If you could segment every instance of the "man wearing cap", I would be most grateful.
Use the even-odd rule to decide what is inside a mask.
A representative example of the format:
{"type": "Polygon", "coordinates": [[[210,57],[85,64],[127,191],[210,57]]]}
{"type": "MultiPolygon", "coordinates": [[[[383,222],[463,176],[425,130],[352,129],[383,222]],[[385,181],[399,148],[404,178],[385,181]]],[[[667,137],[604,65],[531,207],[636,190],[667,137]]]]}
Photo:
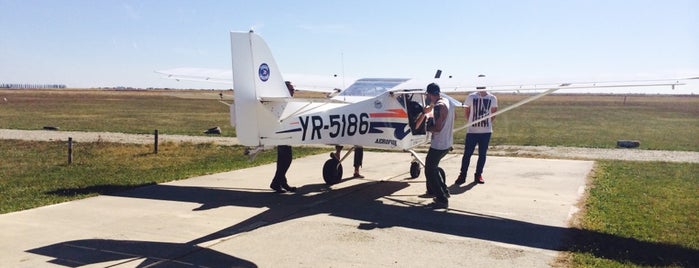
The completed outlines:
{"type": "Polygon", "coordinates": [[[474,176],[474,182],[481,184],[485,183],[482,174],[486,160],[486,156],[493,129],[493,124],[495,117],[490,115],[497,111],[497,98],[493,95],[486,91],[484,79],[485,75],[479,75],[478,79],[479,83],[476,88],[478,91],[470,94],[466,99],[464,103],[465,108],[464,115],[467,119],[469,125],[465,139],[464,156],[463,154],[460,174],[455,182],[458,186],[466,182],[465,181],[471,157],[477,144],[478,146],[478,157],[477,164],[474,176]],[[487,119],[474,123],[473,122],[487,117],[487,119]]]}
{"type": "Polygon", "coordinates": [[[438,208],[446,208],[448,205],[448,192],[445,180],[439,172],[439,163],[444,156],[450,151],[453,143],[453,131],[454,112],[448,100],[440,96],[440,87],[435,82],[428,85],[426,90],[427,96],[426,100],[427,104],[423,110],[423,114],[419,116],[417,125],[421,124],[425,117],[429,118],[426,125],[426,130],[431,132],[431,144],[425,162],[425,174],[428,186],[433,196],[433,207],[438,208]]]}

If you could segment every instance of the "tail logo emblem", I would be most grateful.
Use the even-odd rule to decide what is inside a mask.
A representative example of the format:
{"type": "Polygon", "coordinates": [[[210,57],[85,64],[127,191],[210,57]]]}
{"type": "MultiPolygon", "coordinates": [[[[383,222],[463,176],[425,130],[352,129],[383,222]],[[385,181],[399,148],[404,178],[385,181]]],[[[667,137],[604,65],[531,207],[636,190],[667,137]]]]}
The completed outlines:
{"type": "Polygon", "coordinates": [[[258,72],[260,79],[264,82],[266,82],[269,78],[270,74],[270,70],[268,65],[266,63],[262,63],[259,68],[258,72]]]}

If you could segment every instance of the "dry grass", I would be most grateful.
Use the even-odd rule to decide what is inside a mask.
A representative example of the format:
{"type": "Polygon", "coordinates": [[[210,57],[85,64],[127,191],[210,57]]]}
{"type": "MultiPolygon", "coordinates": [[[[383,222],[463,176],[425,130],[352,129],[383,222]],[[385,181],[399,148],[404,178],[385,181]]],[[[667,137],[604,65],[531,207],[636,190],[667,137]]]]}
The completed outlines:
{"type": "MultiPolygon", "coordinates": [[[[676,96],[642,95],[627,96],[615,95],[549,95],[497,117],[494,127],[492,145],[537,145],[600,148],[615,148],[617,140],[640,140],[642,149],[699,151],[699,139],[696,138],[699,132],[699,96],[676,96]]],[[[507,94],[497,94],[500,107],[506,107],[526,97],[525,95],[507,94]]],[[[464,125],[464,119],[459,112],[456,125],[464,125]]],[[[466,131],[461,131],[456,142],[461,143],[466,131]]],[[[460,100],[466,96],[455,96],[460,100]]]]}
{"type": "MultiPolygon", "coordinates": [[[[158,128],[161,134],[173,134],[202,135],[203,131],[214,126],[220,126],[224,136],[235,136],[235,132],[229,122],[228,107],[218,102],[218,92],[206,91],[114,91],[92,90],[0,90],[0,95],[9,101],[0,104],[4,112],[0,114],[0,128],[21,129],[40,129],[44,126],[57,126],[62,130],[85,131],[99,131],[133,133],[151,133],[158,128]]],[[[224,91],[224,100],[231,102],[233,94],[229,91],[224,91]]]]}
{"type": "MultiPolygon", "coordinates": [[[[642,149],[699,151],[699,96],[639,95],[559,95],[547,96],[504,114],[496,119],[492,145],[534,145],[614,148],[618,139],[640,140],[642,149]]],[[[40,129],[44,126],[57,126],[64,130],[121,132],[128,133],[152,133],[155,128],[163,134],[203,135],[202,131],[215,126],[221,126],[224,136],[235,136],[235,131],[229,124],[228,107],[218,102],[221,92],[225,101],[233,102],[233,91],[197,91],[175,90],[143,91],[66,90],[0,90],[0,96],[9,100],[0,104],[0,128],[23,129],[40,129]]],[[[497,94],[501,109],[529,96],[524,94],[497,94]]],[[[322,94],[298,92],[297,97],[322,97],[322,94]]],[[[461,112],[457,111],[456,127],[465,123],[461,112]]],[[[464,131],[455,134],[455,143],[463,143],[464,131]]],[[[466,95],[453,94],[456,99],[464,100],[466,95]]]]}

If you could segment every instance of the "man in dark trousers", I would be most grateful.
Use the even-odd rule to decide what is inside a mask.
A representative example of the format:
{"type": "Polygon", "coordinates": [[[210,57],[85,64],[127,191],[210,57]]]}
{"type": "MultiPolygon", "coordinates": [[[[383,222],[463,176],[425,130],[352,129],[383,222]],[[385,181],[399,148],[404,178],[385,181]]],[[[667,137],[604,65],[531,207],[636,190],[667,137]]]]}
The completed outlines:
{"type": "Polygon", "coordinates": [[[493,125],[495,117],[490,115],[497,112],[498,104],[495,96],[486,91],[485,82],[483,82],[484,75],[479,75],[480,84],[477,88],[478,91],[473,93],[468,96],[464,103],[465,106],[464,115],[467,120],[469,125],[465,139],[465,144],[459,176],[455,182],[458,185],[465,183],[471,157],[475,151],[475,147],[478,146],[478,157],[474,177],[474,182],[481,184],[486,183],[482,175],[486,161],[486,157],[489,144],[493,130],[493,125]],[[474,124],[470,123],[487,117],[492,116],[487,119],[474,124]]]}
{"type": "MultiPolygon", "coordinates": [[[[277,193],[283,193],[287,191],[294,192],[298,189],[295,187],[289,186],[287,181],[286,174],[291,164],[293,156],[291,146],[287,145],[278,145],[277,148],[277,156],[276,171],[273,179],[269,187],[277,193]]],[[[288,81],[286,81],[286,85],[289,92],[293,98],[294,93],[294,89],[292,84],[288,81]]]]}
{"type": "Polygon", "coordinates": [[[426,130],[431,133],[431,144],[425,160],[425,172],[426,180],[434,198],[433,208],[448,208],[448,203],[449,193],[445,181],[439,171],[439,163],[444,156],[451,150],[453,143],[453,134],[454,110],[448,99],[442,97],[440,88],[436,83],[432,83],[427,86],[426,92],[427,94],[427,104],[424,108],[422,114],[418,117],[416,125],[421,125],[423,120],[427,119],[426,130]]]}

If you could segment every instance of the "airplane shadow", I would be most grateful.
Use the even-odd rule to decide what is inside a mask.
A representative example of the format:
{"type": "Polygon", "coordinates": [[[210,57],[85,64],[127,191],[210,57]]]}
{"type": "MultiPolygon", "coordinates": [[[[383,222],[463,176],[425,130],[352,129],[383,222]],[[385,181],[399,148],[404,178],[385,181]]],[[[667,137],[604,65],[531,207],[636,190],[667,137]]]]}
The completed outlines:
{"type": "MultiPolygon", "coordinates": [[[[122,258],[127,259],[139,256],[146,259],[141,265],[145,266],[155,261],[174,260],[171,264],[179,261],[201,265],[211,264],[210,259],[218,260],[217,265],[255,267],[253,263],[210,249],[197,247],[198,244],[253,230],[261,226],[270,225],[317,214],[325,214],[362,221],[356,228],[364,230],[379,228],[401,227],[549,250],[585,252],[601,258],[642,265],[659,266],[675,265],[686,266],[699,266],[699,251],[676,245],[644,241],[587,230],[544,225],[465,211],[453,210],[432,210],[421,204],[398,200],[390,195],[409,186],[407,181],[368,181],[351,186],[331,190],[323,184],[301,186],[295,194],[275,194],[268,191],[254,191],[249,189],[217,188],[164,185],[153,185],[111,195],[122,197],[188,202],[202,204],[194,210],[212,209],[225,206],[269,208],[264,212],[215,232],[182,244],[144,241],[105,240],[101,239],[69,241],[30,250],[30,252],[56,258],[55,263],[67,266],[73,265],[57,260],[71,260],[75,263],[92,264],[104,261],[105,256],[89,254],[79,255],[70,251],[58,250],[66,247],[79,248],[97,248],[106,252],[127,252],[122,258]],[[383,201],[391,201],[399,204],[387,204],[383,201]],[[576,244],[570,241],[583,241],[576,244]]],[[[458,188],[464,192],[473,187],[471,184],[458,188]]]]}
{"type": "Polygon", "coordinates": [[[27,252],[56,258],[48,262],[53,264],[70,267],[76,267],[112,261],[121,261],[120,264],[135,262],[141,262],[135,267],[154,267],[158,266],[177,267],[258,267],[254,263],[213,250],[188,243],[174,243],[143,241],[97,239],[84,239],[64,242],[30,250],[27,252]]]}

